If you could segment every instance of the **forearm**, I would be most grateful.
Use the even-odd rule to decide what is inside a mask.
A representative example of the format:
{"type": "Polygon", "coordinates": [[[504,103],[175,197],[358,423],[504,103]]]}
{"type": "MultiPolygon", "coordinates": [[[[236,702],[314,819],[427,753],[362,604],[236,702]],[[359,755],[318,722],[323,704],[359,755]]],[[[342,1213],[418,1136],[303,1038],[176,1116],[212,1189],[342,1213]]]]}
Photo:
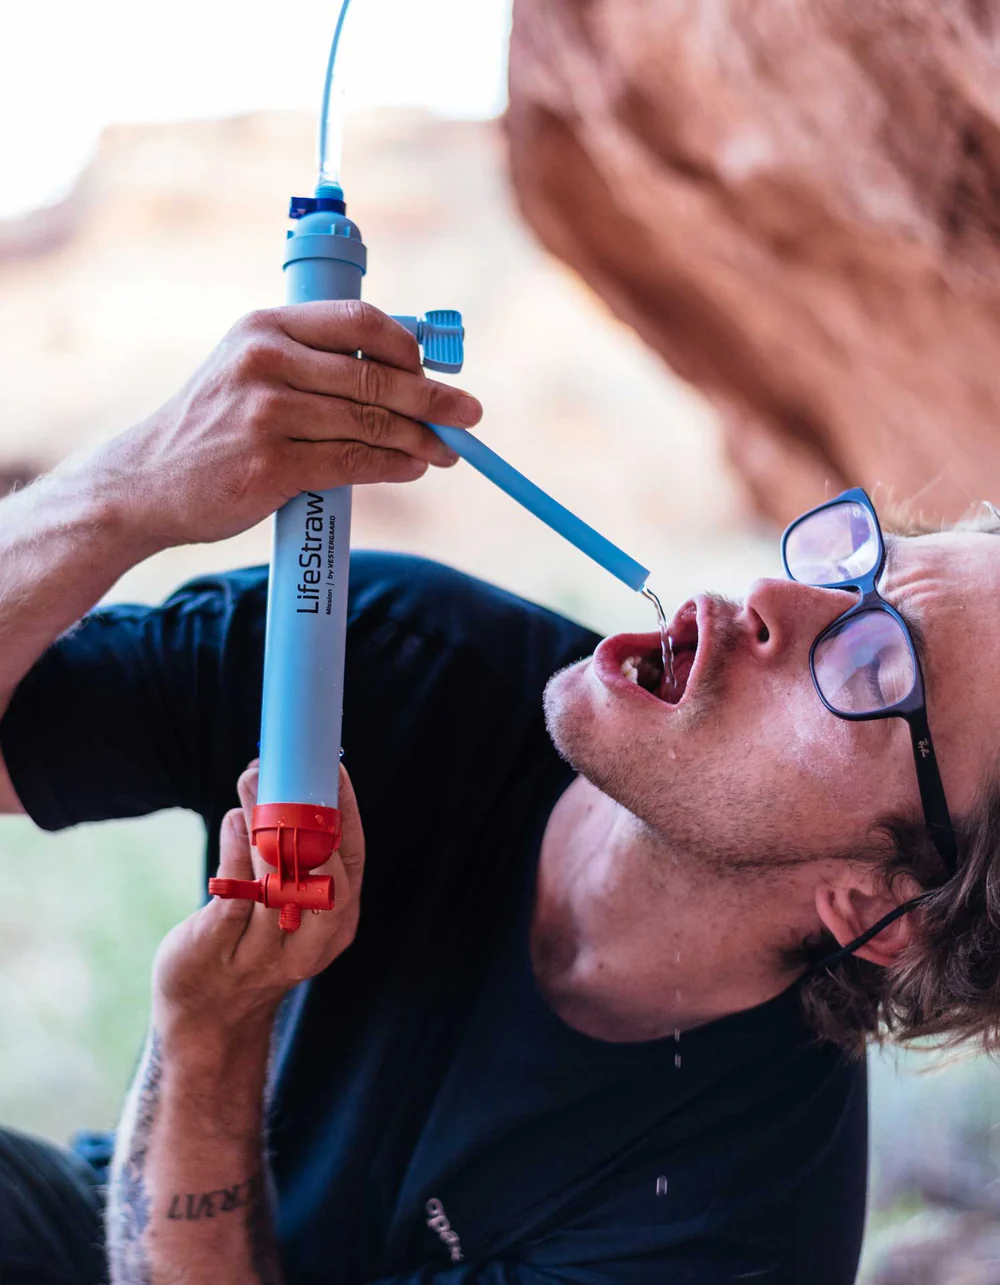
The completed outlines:
{"type": "Polygon", "coordinates": [[[108,1198],[108,1248],[113,1285],[280,1285],[283,1280],[274,1237],[263,1138],[263,1112],[270,1023],[242,1032],[229,1048],[211,1038],[152,1035],[119,1128],[108,1198]]]}
{"type": "Polygon", "coordinates": [[[126,517],[127,478],[117,475],[98,456],[70,461],[26,489],[0,501],[0,715],[6,707],[16,687],[46,647],[88,611],[127,570],[157,550],[157,546],[126,517]]]}

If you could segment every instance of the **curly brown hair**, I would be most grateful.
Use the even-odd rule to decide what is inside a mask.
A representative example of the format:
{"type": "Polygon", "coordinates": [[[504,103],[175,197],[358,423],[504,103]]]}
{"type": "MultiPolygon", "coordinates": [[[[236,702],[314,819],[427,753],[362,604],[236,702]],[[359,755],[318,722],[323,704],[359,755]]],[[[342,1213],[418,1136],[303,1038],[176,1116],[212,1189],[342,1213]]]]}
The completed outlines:
{"type": "MultiPolygon", "coordinates": [[[[989,1052],[1000,1053],[1000,770],[983,787],[966,817],[953,818],[959,853],[958,874],[940,885],[940,860],[929,840],[922,819],[886,817],[874,827],[865,860],[875,865],[885,890],[891,891],[902,875],[909,875],[929,893],[912,915],[912,940],[891,965],[883,967],[850,955],[827,967],[818,962],[837,945],[829,933],[807,944],[804,957],[814,965],[803,983],[802,996],[807,1013],[818,1034],[860,1057],[869,1040],[907,1042],[929,1038],[944,1048],[972,1042],[989,1052]]],[[[985,502],[978,513],[952,527],[1000,535],[1000,511],[985,502]]],[[[885,528],[897,534],[926,534],[929,528],[912,522],[896,522],[885,528]]]]}

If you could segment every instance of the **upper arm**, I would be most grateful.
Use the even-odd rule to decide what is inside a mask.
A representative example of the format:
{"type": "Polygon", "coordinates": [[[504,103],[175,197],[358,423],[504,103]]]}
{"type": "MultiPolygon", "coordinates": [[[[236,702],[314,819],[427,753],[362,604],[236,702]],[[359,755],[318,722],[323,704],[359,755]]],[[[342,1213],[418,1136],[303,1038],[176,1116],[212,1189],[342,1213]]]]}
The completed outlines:
{"type": "Polygon", "coordinates": [[[5,765],[0,781],[0,807],[26,811],[44,828],[57,829],[82,822],[141,815],[164,808],[185,807],[214,818],[222,800],[219,781],[227,781],[235,801],[235,779],[256,750],[266,574],[240,573],[187,585],[159,608],[111,607],[91,614],[49,648],[21,682],[0,725],[0,739],[5,765]]]}

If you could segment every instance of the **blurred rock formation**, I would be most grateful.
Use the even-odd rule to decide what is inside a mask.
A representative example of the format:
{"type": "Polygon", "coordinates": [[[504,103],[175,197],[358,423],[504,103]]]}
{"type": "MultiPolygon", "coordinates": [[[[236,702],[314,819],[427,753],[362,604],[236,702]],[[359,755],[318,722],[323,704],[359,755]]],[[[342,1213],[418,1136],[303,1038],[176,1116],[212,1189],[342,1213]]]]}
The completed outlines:
{"type": "Polygon", "coordinates": [[[1000,487],[1000,8],[974,0],[904,0],[891,4],[685,0],[515,0],[508,129],[514,178],[523,211],[547,247],[577,270],[638,334],[723,411],[727,449],[762,512],[782,521],[844,485],[883,483],[928,515],[954,515],[1000,487]]]}

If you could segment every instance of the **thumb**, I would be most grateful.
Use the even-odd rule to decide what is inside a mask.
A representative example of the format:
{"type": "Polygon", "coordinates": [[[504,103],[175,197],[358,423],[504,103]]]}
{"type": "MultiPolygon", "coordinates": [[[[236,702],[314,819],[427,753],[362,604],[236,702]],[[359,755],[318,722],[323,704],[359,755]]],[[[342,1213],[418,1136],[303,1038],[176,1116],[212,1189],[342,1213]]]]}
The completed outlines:
{"type": "MultiPolygon", "coordinates": [[[[243,810],[236,808],[227,813],[220,829],[220,859],[216,878],[228,880],[253,880],[255,876],[250,851],[250,841],[243,810]]],[[[251,918],[255,902],[234,898],[225,898],[215,895],[197,914],[204,928],[222,942],[228,942],[230,951],[236,949],[251,918]]]]}
{"type": "Polygon", "coordinates": [[[339,807],[341,812],[342,832],[339,854],[346,873],[353,887],[355,883],[359,883],[363,873],[365,854],[365,840],[358,806],[352,783],[346,769],[341,764],[339,782],[339,807]]]}
{"type": "Polygon", "coordinates": [[[217,877],[223,878],[251,880],[255,878],[246,817],[242,809],[236,808],[227,813],[222,824],[220,834],[220,859],[217,877]]]}

